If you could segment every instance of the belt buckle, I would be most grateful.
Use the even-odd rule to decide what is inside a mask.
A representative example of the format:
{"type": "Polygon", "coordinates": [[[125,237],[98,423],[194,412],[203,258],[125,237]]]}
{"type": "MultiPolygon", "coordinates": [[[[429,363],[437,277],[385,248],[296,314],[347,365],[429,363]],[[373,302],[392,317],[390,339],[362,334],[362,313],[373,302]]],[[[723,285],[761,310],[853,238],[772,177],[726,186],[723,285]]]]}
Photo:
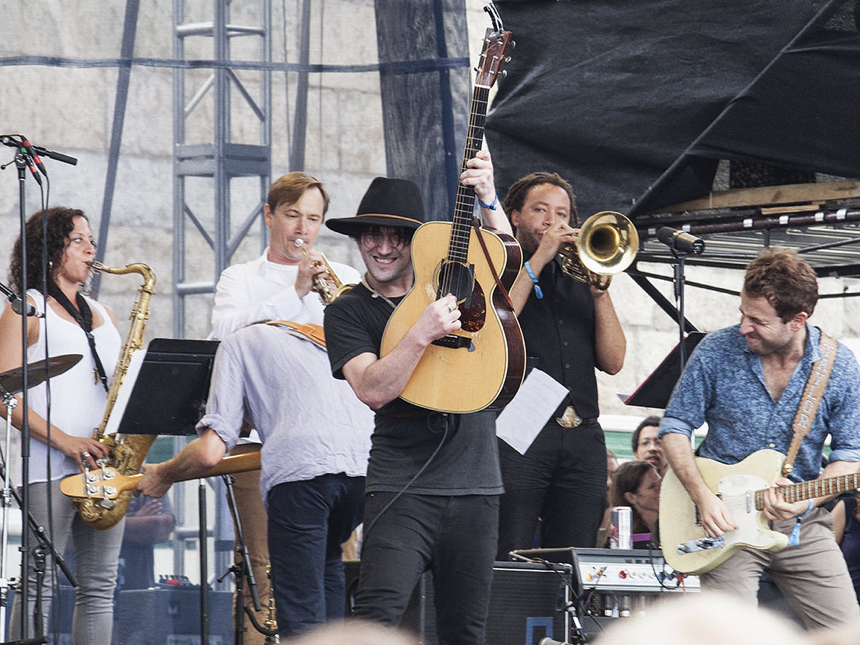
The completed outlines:
{"type": "Polygon", "coordinates": [[[582,424],[583,420],[578,414],[573,406],[567,406],[562,416],[556,418],[556,421],[561,427],[570,429],[578,427],[582,424]]]}

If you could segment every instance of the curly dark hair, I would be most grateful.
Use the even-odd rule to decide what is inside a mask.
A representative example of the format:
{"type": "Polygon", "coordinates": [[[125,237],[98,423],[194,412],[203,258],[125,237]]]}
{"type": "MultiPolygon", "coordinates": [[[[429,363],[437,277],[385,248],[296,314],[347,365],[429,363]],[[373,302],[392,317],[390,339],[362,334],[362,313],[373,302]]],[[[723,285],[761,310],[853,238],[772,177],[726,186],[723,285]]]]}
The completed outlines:
{"type": "Polygon", "coordinates": [[[818,297],[817,274],[793,249],[775,247],[763,250],[748,267],[745,276],[743,288],[747,295],[753,298],[764,297],[785,324],[801,311],[812,316],[818,297]]]}
{"type": "Polygon", "coordinates": [[[536,186],[550,184],[562,188],[566,193],[570,201],[571,210],[570,214],[571,226],[576,226],[578,222],[578,213],[576,205],[576,197],[569,182],[556,173],[552,173],[540,171],[532,173],[518,180],[510,186],[504,200],[503,207],[509,219],[513,210],[521,211],[524,205],[526,197],[530,189],[536,186]]]}
{"type": "MultiPolygon", "coordinates": [[[[75,218],[80,217],[87,218],[83,211],[64,207],[54,207],[33,214],[26,222],[27,256],[27,264],[26,268],[28,287],[45,293],[42,270],[43,230],[43,216],[47,222],[47,258],[49,262],[49,280],[59,268],[62,262],[69,235],[73,231],[75,218]]],[[[20,234],[13,247],[9,271],[9,280],[20,294],[23,289],[21,254],[21,239],[20,234]]]]}

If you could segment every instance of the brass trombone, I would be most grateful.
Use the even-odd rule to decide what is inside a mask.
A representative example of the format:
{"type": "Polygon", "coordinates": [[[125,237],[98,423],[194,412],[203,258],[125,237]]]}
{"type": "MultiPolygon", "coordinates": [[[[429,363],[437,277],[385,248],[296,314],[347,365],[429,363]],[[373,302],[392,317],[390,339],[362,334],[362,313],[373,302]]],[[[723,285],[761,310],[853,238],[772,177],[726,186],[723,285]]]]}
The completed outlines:
{"type": "Polygon", "coordinates": [[[634,260],[639,248],[639,238],[637,230],[631,221],[620,213],[612,211],[601,211],[588,218],[581,226],[577,243],[564,245],[559,252],[561,258],[563,274],[571,279],[604,290],[609,287],[613,275],[624,271],[634,260]]]}

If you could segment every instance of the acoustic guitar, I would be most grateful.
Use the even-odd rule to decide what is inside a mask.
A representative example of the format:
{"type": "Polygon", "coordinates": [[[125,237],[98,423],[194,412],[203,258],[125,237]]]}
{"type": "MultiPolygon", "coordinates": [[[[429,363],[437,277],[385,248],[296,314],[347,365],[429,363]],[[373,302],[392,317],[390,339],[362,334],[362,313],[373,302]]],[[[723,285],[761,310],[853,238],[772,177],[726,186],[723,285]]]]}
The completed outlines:
{"type": "MultiPolygon", "coordinates": [[[[60,487],[62,493],[67,496],[75,498],[88,498],[106,500],[115,500],[120,493],[134,488],[143,475],[138,474],[127,476],[119,474],[114,468],[107,468],[90,470],[85,473],[69,476],[61,480],[60,487]]],[[[256,451],[238,455],[226,457],[216,466],[198,478],[202,478],[255,470],[259,470],[261,466],[260,452],[256,451]]],[[[192,477],[188,479],[196,479],[199,477],[192,477]]]]}
{"type": "MultiPolygon", "coordinates": [[[[380,350],[381,357],[390,353],[414,324],[428,305],[449,293],[455,294],[461,314],[462,329],[436,341],[427,348],[400,397],[409,403],[433,410],[457,413],[475,412],[492,405],[503,406],[512,399],[523,379],[525,363],[524,341],[515,315],[495,283],[494,270],[505,288],[509,288],[521,268],[522,256],[520,247],[513,238],[484,230],[480,233],[487,251],[486,255],[472,225],[475,195],[472,188],[459,185],[452,222],[427,222],[415,232],[411,246],[415,284],[393,313],[385,329],[380,350]]],[[[499,73],[512,34],[500,29],[487,29],[474,89],[461,172],[466,170],[466,163],[481,147],[489,92],[499,73]]]]}
{"type": "MultiPolygon", "coordinates": [[[[662,481],[659,508],[659,525],[661,546],[665,561],[676,570],[685,573],[700,574],[711,570],[723,562],[738,550],[745,547],[776,552],[788,545],[788,537],[779,532],[771,530],[762,509],[765,491],[780,477],[785,455],[771,450],[760,450],[738,463],[729,465],[700,457],[696,459],[696,464],[707,486],[721,498],[738,528],[716,538],[707,536],[700,522],[696,506],[673,471],[669,470],[662,481]]],[[[792,503],[827,495],[833,495],[860,488],[860,473],[825,478],[777,487],[787,502],[792,503]]]]}

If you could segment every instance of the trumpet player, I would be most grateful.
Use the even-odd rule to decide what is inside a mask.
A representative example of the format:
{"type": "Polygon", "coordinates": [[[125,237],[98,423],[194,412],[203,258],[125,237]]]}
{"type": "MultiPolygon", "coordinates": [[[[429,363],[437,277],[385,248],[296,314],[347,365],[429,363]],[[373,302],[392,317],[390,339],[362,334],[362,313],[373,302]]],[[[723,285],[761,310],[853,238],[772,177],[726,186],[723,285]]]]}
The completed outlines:
{"type": "Polygon", "coordinates": [[[536,172],[512,184],[503,203],[526,261],[511,290],[510,295],[526,341],[527,370],[539,369],[568,390],[555,413],[532,430],[538,434],[523,455],[500,438],[500,460],[505,491],[501,497],[498,560],[507,560],[510,550],[533,547],[539,517],[541,521],[540,544],[544,547],[592,547],[604,512],[606,492],[606,455],[604,434],[598,422],[598,397],[595,368],[613,375],[622,368],[627,345],[608,290],[570,280],[562,273],[559,250],[577,241],[578,225],[575,197],[570,184],[556,173],[536,172]]]}
{"type": "MultiPolygon", "coordinates": [[[[330,198],[321,180],[302,172],[291,172],[280,177],[270,187],[263,213],[270,237],[266,251],[258,258],[246,263],[232,265],[223,271],[217,284],[212,319],[212,338],[221,339],[253,322],[273,320],[288,320],[299,323],[323,324],[323,305],[318,294],[311,292],[315,285],[332,279],[323,255],[315,248],[319,231],[328,210],[330,198]]],[[[255,617],[263,625],[270,587],[266,569],[269,559],[266,515],[260,495],[260,472],[254,471],[235,475],[234,490],[246,529],[245,536],[263,608],[255,617]]],[[[331,268],[345,283],[358,282],[361,276],[353,267],[333,262],[331,268]]],[[[249,438],[241,440],[232,451],[233,455],[260,450],[258,433],[252,432],[249,438]]],[[[263,645],[265,637],[252,629],[246,635],[247,645],[263,645]]],[[[250,606],[250,591],[245,585],[246,605],[250,606]]]]}
{"type": "MultiPolygon", "coordinates": [[[[323,306],[317,294],[311,292],[315,282],[333,280],[322,254],[314,248],[330,202],[329,196],[320,180],[301,172],[291,172],[277,179],[270,187],[263,214],[271,236],[266,251],[258,258],[246,263],[232,265],[223,271],[216,286],[215,303],[212,313],[213,337],[221,340],[230,333],[255,322],[270,320],[290,320],[294,322],[323,324],[323,306]]],[[[332,269],[346,283],[358,282],[361,274],[347,265],[331,262],[332,269]]]]}

